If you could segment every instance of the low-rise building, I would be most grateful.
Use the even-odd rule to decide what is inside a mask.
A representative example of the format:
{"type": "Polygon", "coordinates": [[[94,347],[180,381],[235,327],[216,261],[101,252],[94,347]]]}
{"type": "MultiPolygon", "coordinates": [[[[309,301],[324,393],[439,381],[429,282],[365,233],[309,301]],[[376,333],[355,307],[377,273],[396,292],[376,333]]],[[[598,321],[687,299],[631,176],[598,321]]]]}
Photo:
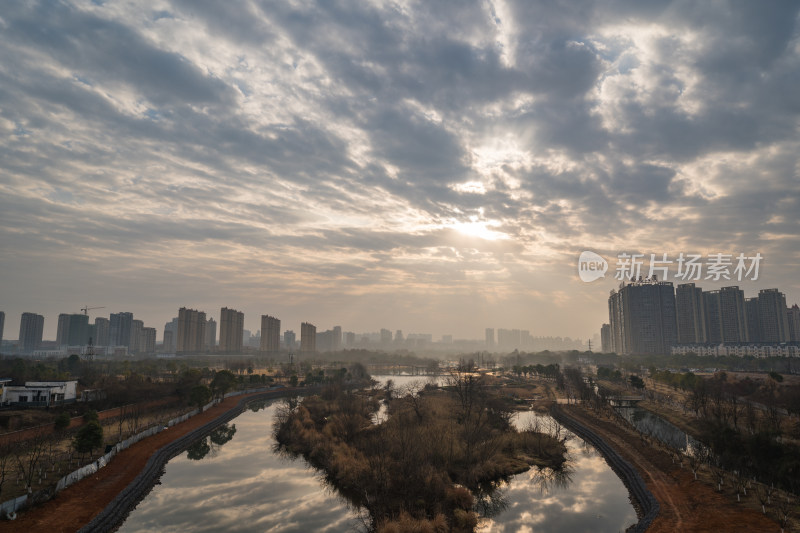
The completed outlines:
{"type": "Polygon", "coordinates": [[[26,382],[24,386],[6,386],[2,388],[2,404],[12,406],[46,406],[74,402],[77,398],[77,381],[68,381],[26,382]]]}

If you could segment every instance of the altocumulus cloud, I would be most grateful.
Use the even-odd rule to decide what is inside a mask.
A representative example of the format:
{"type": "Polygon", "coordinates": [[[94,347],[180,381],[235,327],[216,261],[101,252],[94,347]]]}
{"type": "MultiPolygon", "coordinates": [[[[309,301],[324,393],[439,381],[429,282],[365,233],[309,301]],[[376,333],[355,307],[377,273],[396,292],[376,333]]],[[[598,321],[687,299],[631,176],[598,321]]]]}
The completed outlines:
{"type": "MultiPolygon", "coordinates": [[[[5,2],[0,9],[0,229],[3,306],[10,318],[27,309],[49,315],[73,311],[88,300],[134,311],[154,327],[171,317],[179,305],[242,308],[250,318],[269,311],[288,323],[306,319],[356,330],[385,326],[477,337],[482,327],[524,327],[538,334],[591,335],[603,317],[609,281],[589,288],[577,283],[573,263],[586,247],[612,256],[619,252],[761,252],[766,258],[763,283],[782,288],[793,302],[800,293],[794,273],[800,260],[797,232],[800,47],[797,3],[585,2],[335,2],[61,1],[5,2]]],[[[54,335],[55,321],[49,318],[45,335],[54,335]]]]}

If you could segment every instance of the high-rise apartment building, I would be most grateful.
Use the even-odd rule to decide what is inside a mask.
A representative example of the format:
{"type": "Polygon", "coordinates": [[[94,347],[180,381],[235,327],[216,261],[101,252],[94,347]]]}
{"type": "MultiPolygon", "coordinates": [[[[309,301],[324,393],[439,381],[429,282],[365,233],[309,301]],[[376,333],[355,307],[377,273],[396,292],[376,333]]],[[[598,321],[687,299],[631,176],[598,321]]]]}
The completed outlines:
{"type": "Polygon", "coordinates": [[[130,343],[129,348],[129,353],[140,353],[142,348],[141,345],[141,337],[142,331],[144,327],[143,321],[135,319],[131,323],[130,343]]]}
{"type": "Polygon", "coordinates": [[[500,328],[497,333],[498,348],[511,350],[520,348],[522,340],[521,331],[518,329],[513,329],[509,330],[500,328]]]}
{"type": "Polygon", "coordinates": [[[206,317],[205,312],[189,309],[183,307],[179,309],[177,334],[176,335],[176,353],[195,353],[202,352],[204,348],[205,338],[206,317]]]}
{"type": "Polygon", "coordinates": [[[601,336],[601,349],[602,353],[610,353],[613,351],[612,344],[611,328],[610,324],[602,324],[600,338],[601,336]]]}
{"type": "Polygon", "coordinates": [[[284,333],[284,344],[287,350],[291,350],[295,349],[296,345],[296,333],[292,330],[286,330],[284,333]]]}
{"type": "Polygon", "coordinates": [[[345,333],[344,334],[344,340],[345,346],[350,347],[354,347],[356,343],[356,334],[353,332],[347,332],[345,333]]]}
{"type": "Polygon", "coordinates": [[[787,309],[787,319],[789,331],[790,342],[800,342],[800,309],[796,303],[791,308],[787,309]]]}
{"type": "Polygon", "coordinates": [[[748,337],[748,342],[753,343],[761,343],[759,312],[759,303],[757,297],[745,298],[745,312],[747,321],[748,337]]]}
{"type": "Polygon", "coordinates": [[[69,316],[67,342],[67,346],[82,346],[88,344],[89,330],[89,316],[82,314],[71,314],[69,316]]]}
{"type": "Polygon", "coordinates": [[[5,316],[5,312],[1,311],[0,312],[0,348],[2,345],[3,336],[4,328],[5,316]]]}
{"type": "Polygon", "coordinates": [[[720,297],[720,292],[716,290],[714,291],[703,292],[703,297],[705,312],[705,317],[707,342],[713,344],[720,344],[723,342],[720,297]]]}
{"type": "Polygon", "coordinates": [[[391,343],[392,341],[392,332],[386,328],[382,328],[380,331],[380,341],[382,345],[387,345],[391,343]]]}
{"type": "MultiPolygon", "coordinates": [[[[342,330],[341,326],[335,326],[332,330],[332,337],[331,346],[333,351],[337,351],[341,350],[342,346],[342,330]]],[[[402,341],[402,331],[398,330],[399,337],[402,341]]],[[[398,338],[396,334],[394,341],[397,342],[398,338]]]]}
{"type": "Polygon", "coordinates": [[[244,328],[244,317],[243,313],[226,307],[222,307],[220,313],[220,325],[219,348],[220,352],[233,353],[241,352],[243,344],[244,328]]]}
{"type": "Polygon", "coordinates": [[[155,353],[156,339],[156,328],[150,327],[141,327],[140,338],[138,345],[139,353],[146,354],[150,354],[155,353]]]}
{"type": "Polygon", "coordinates": [[[706,342],[705,314],[703,294],[701,288],[696,287],[694,283],[678,284],[676,291],[677,340],[678,344],[694,344],[706,342]]]}
{"type": "Polygon", "coordinates": [[[37,349],[41,345],[43,332],[44,316],[28,312],[24,312],[21,316],[19,336],[19,343],[22,351],[29,352],[37,349]]]}
{"type": "Polygon", "coordinates": [[[70,315],[66,313],[62,313],[58,315],[57,330],[56,344],[59,346],[64,346],[68,345],[69,327],[70,319],[70,315]]]}
{"type": "Polygon", "coordinates": [[[300,350],[301,352],[312,353],[316,351],[316,327],[312,324],[305,322],[301,323],[301,333],[300,350]]]}
{"type": "Polygon", "coordinates": [[[730,286],[728,287],[722,287],[719,293],[722,338],[722,342],[731,344],[748,342],[748,334],[744,296],[743,291],[737,286],[730,286]]]}
{"type": "Polygon", "coordinates": [[[94,322],[95,328],[95,338],[93,338],[93,344],[96,346],[108,346],[110,342],[110,320],[102,317],[96,317],[94,322]]]}
{"type": "Polygon", "coordinates": [[[208,318],[206,325],[206,336],[205,345],[206,351],[215,351],[217,342],[217,322],[212,318],[208,318]]]}
{"type": "Polygon", "coordinates": [[[280,350],[280,327],[281,321],[278,319],[269,315],[262,315],[261,320],[261,327],[260,350],[264,352],[276,352],[280,350]]]}
{"type": "Polygon", "coordinates": [[[763,289],[759,291],[758,300],[759,330],[761,342],[770,343],[781,343],[789,341],[789,329],[787,309],[785,295],[776,288],[771,289],[763,289]]]}
{"type": "Polygon", "coordinates": [[[495,332],[494,328],[485,328],[485,345],[487,349],[492,349],[495,345],[495,332]]]}
{"type": "Polygon", "coordinates": [[[622,286],[618,291],[612,291],[609,300],[609,315],[613,348],[616,353],[625,354],[644,354],[648,353],[661,354],[668,354],[677,340],[677,329],[675,295],[672,282],[642,281],[622,286]]]}
{"type": "Polygon", "coordinates": [[[162,346],[161,350],[166,353],[175,352],[176,333],[171,330],[165,329],[163,336],[162,346]]]}
{"type": "Polygon", "coordinates": [[[127,312],[122,312],[118,313],[112,313],[110,316],[110,346],[123,346],[130,347],[131,343],[131,331],[133,319],[133,313],[127,312]]]}
{"type": "Polygon", "coordinates": [[[177,347],[176,345],[178,336],[178,327],[179,317],[174,317],[171,321],[166,323],[164,327],[163,347],[161,348],[166,352],[175,352],[177,347]]]}

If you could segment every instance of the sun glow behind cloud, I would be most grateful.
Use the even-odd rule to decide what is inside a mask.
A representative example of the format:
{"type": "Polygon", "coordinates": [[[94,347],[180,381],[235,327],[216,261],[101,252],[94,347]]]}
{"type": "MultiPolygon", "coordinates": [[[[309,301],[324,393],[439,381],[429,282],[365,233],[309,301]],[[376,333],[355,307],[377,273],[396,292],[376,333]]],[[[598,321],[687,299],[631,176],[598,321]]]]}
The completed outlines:
{"type": "Polygon", "coordinates": [[[545,305],[577,290],[572,264],[581,250],[601,245],[614,254],[631,245],[659,253],[661,243],[734,253],[764,246],[777,285],[794,301],[800,289],[792,274],[798,240],[790,225],[797,207],[797,74],[800,70],[800,41],[795,4],[764,10],[729,4],[668,7],[591,2],[578,12],[562,2],[465,2],[454,8],[431,3],[377,2],[348,5],[297,3],[189,4],[164,0],[158,3],[28,2],[3,6],[0,62],[4,99],[0,104],[0,246],[15,253],[0,256],[7,317],[28,309],[33,292],[45,290],[38,311],[53,317],[87,298],[133,310],[153,326],[170,319],[179,305],[242,307],[253,318],[273,304],[287,323],[310,318],[324,327],[337,320],[337,308],[362,318],[364,327],[430,328],[470,337],[487,326],[543,327],[541,333],[589,335],[605,317],[606,285],[578,313],[543,313],[518,295],[532,295],[545,305]],[[376,313],[373,306],[393,294],[404,316],[376,313]],[[492,318],[464,318],[450,310],[483,305],[492,318]],[[208,287],[201,298],[194,287],[199,279],[208,287]],[[432,327],[428,311],[442,318],[432,327]]]}

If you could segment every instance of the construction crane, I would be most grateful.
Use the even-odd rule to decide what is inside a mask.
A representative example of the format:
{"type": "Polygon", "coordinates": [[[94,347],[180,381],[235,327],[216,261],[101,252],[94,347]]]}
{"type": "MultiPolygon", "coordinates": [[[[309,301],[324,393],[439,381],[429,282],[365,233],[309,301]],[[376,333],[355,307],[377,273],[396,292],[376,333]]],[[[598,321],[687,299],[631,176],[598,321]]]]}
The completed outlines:
{"type": "MultiPolygon", "coordinates": [[[[93,360],[94,356],[94,350],[93,339],[89,336],[86,353],[86,358],[89,360],[93,360]]],[[[80,309],[85,314],[83,315],[88,316],[88,310],[101,309],[106,307],[104,306],[90,307],[87,305],[80,309]]]]}

